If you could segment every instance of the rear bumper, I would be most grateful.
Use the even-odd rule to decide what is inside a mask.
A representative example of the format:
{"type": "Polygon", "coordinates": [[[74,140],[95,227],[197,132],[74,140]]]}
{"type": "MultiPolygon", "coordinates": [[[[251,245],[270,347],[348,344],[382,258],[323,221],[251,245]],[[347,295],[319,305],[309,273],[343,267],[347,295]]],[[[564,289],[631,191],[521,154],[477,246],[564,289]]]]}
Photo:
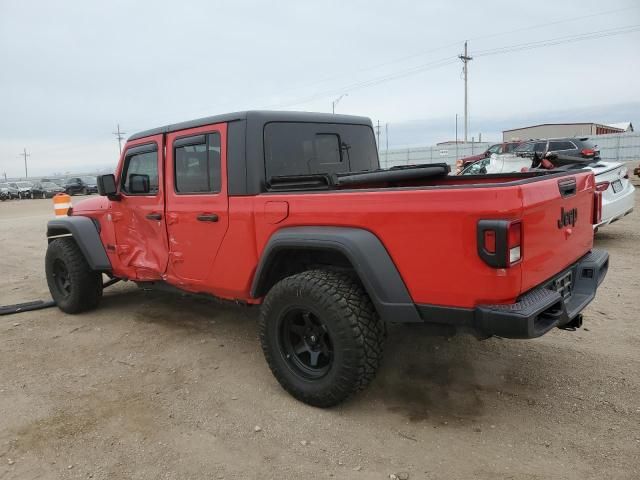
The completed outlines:
{"type": "Polygon", "coordinates": [[[482,334],[511,338],[535,338],[543,335],[553,328],[565,326],[575,319],[586,306],[593,300],[597,289],[607,273],[609,256],[607,252],[602,250],[593,250],[577,262],[545,283],[523,295],[514,304],[480,305],[473,309],[468,309],[423,305],[417,305],[419,313],[425,322],[451,325],[470,328],[482,334]],[[565,297],[558,286],[570,276],[571,285],[570,296],[564,288],[565,297]]]}

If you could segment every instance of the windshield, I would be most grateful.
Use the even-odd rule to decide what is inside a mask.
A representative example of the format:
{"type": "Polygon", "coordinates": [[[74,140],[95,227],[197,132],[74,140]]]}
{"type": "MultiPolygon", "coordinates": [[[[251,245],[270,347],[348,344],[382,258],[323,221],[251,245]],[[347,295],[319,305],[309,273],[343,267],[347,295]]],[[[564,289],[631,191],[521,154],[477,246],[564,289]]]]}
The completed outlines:
{"type": "Polygon", "coordinates": [[[34,185],[30,182],[26,181],[22,181],[20,182],[16,182],[16,184],[20,187],[31,187],[34,185]]]}
{"type": "Polygon", "coordinates": [[[482,175],[487,173],[486,168],[490,161],[490,159],[486,158],[488,159],[483,159],[473,163],[465,168],[461,173],[461,175],[482,175]]]}
{"type": "Polygon", "coordinates": [[[82,179],[85,183],[90,184],[96,184],[96,177],[86,176],[82,177],[82,179]]]}
{"type": "Polygon", "coordinates": [[[59,188],[57,187],[59,186],[52,182],[43,182],[41,183],[42,187],[51,188],[59,188]]]}

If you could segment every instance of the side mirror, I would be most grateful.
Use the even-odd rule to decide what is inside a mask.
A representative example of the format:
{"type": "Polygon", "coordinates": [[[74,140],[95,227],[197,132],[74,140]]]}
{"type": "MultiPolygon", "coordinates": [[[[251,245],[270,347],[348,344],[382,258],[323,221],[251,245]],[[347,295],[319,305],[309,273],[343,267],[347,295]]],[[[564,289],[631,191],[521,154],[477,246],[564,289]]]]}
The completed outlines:
{"type": "Polygon", "coordinates": [[[102,175],[97,177],[97,186],[99,195],[104,196],[111,197],[116,195],[116,185],[115,176],[112,174],[108,174],[106,175],[102,175]]]}
{"type": "Polygon", "coordinates": [[[139,174],[129,174],[129,192],[133,194],[146,194],[150,192],[150,179],[149,175],[139,174]]]}

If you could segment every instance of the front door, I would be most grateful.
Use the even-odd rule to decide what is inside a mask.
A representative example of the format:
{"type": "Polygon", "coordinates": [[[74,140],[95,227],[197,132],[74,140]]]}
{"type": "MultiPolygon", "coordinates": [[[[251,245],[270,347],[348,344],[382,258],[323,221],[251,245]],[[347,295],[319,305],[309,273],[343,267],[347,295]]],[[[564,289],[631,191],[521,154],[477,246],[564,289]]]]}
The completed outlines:
{"type": "Polygon", "coordinates": [[[162,153],[164,149],[162,134],[128,145],[121,162],[121,173],[118,180],[119,201],[112,201],[110,217],[113,224],[116,239],[115,252],[119,261],[117,267],[123,271],[118,273],[135,280],[160,280],[167,266],[168,254],[168,246],[164,210],[163,157],[162,153]]]}
{"type": "Polygon", "coordinates": [[[170,282],[174,282],[186,289],[216,293],[206,286],[211,285],[211,273],[217,253],[228,227],[228,203],[226,173],[226,123],[180,131],[167,135],[166,204],[167,227],[169,242],[169,262],[167,270],[167,276],[170,282]]]}

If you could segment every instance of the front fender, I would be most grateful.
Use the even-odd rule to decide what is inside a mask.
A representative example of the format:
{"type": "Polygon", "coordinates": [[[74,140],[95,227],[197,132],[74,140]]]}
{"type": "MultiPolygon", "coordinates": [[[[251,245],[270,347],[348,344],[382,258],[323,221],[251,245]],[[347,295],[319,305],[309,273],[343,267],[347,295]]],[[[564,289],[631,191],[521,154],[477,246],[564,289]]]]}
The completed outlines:
{"type": "Polygon", "coordinates": [[[91,218],[82,216],[60,217],[49,221],[47,225],[47,237],[49,242],[61,236],[66,236],[70,235],[76,242],[92,270],[99,271],[111,271],[112,267],[103,245],[96,225],[91,218]]]}

